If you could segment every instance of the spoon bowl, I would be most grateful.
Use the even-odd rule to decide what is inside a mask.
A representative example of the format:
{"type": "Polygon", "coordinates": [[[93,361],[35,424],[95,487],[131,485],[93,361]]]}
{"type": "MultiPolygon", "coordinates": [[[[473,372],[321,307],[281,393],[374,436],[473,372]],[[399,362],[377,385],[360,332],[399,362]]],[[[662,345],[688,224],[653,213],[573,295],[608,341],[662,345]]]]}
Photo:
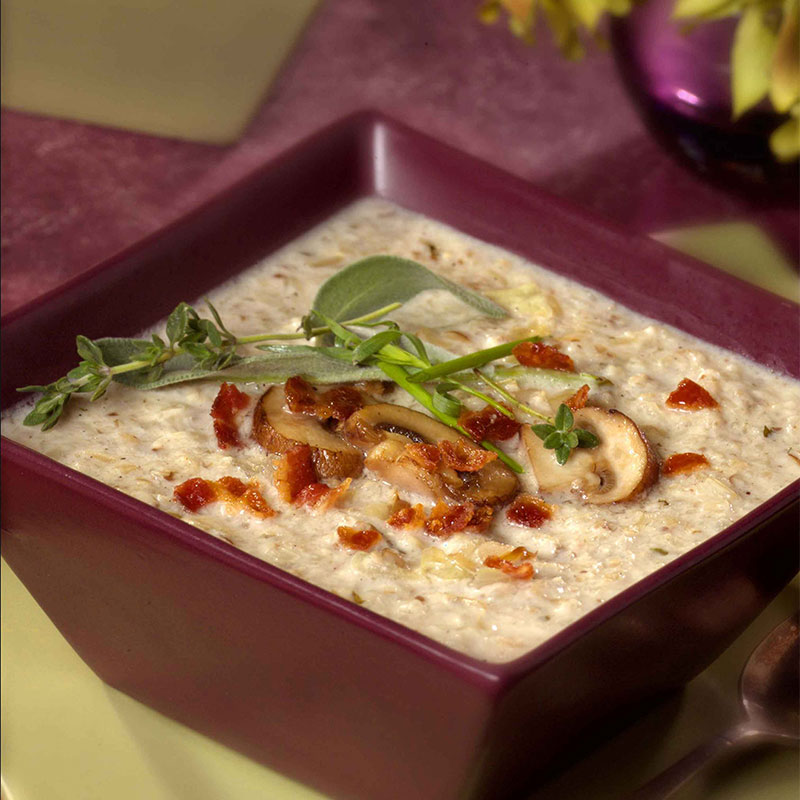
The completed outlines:
{"type": "Polygon", "coordinates": [[[669,797],[712,760],[734,747],[757,742],[773,742],[785,745],[794,745],[800,741],[800,614],[795,614],[773,629],[752,652],[742,672],[739,683],[741,705],[744,713],[739,723],[701,745],[632,794],[628,800],[662,800],[669,797]]]}
{"type": "Polygon", "coordinates": [[[800,741],[800,677],[799,673],[800,655],[800,617],[796,614],[775,628],[754,650],[743,670],[740,681],[740,695],[747,718],[744,724],[750,724],[754,734],[788,740],[787,743],[800,741]]]}

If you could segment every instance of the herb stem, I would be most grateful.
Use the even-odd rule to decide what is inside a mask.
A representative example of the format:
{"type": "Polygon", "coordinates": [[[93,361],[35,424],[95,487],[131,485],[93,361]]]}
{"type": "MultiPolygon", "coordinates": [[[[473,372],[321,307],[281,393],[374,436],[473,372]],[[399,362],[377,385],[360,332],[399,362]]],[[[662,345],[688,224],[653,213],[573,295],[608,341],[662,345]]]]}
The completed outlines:
{"type": "MultiPolygon", "coordinates": [[[[378,366],[388,377],[406,391],[443,423],[470,438],[469,434],[458,422],[456,418],[438,410],[434,407],[431,395],[420,385],[409,380],[409,375],[402,366],[379,361],[378,366]]],[[[524,472],[523,467],[494,444],[484,439],[480,445],[493,453],[514,472],[520,474],[524,472]]]]}
{"type": "Polygon", "coordinates": [[[516,407],[528,414],[551,424],[553,423],[553,419],[530,407],[520,401],[507,391],[499,384],[477,369],[474,372],[477,377],[489,386],[502,397],[516,407]]]}
{"type": "Polygon", "coordinates": [[[514,419],[514,414],[493,398],[461,381],[457,380],[451,376],[450,381],[458,386],[458,388],[467,393],[480,399],[507,417],[514,419]]]}
{"type": "Polygon", "coordinates": [[[541,337],[534,336],[502,344],[442,362],[419,372],[409,378],[414,382],[426,382],[462,371],[482,366],[494,360],[510,355],[514,347],[525,342],[535,342],[540,341],[541,337]]]}
{"type": "MultiPolygon", "coordinates": [[[[273,340],[293,340],[311,338],[332,332],[328,325],[310,329],[308,336],[305,331],[290,333],[279,333],[275,334],[269,333],[239,337],[235,337],[235,344],[247,344],[273,340]]],[[[383,307],[377,310],[353,319],[341,322],[340,325],[356,325],[372,321],[402,306],[401,302],[396,302],[383,307]]]]}

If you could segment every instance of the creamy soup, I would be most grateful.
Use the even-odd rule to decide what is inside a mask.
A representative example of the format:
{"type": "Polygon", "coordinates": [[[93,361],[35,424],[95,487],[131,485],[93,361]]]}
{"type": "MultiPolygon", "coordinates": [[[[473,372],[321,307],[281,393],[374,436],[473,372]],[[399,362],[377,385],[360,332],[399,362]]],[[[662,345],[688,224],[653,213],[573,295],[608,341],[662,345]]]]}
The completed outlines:
{"type": "MultiPolygon", "coordinates": [[[[588,407],[618,410],[635,422],[662,468],[659,478],[632,498],[612,503],[587,502],[586,492],[541,489],[519,434],[499,445],[526,469],[519,477],[519,492],[546,500],[547,517],[530,526],[509,521],[506,504],[498,504],[486,530],[464,529],[443,537],[422,526],[387,524],[399,507],[420,505],[427,518],[435,500],[391,484],[369,470],[354,478],[328,507],[286,501],[274,479],[283,456],[269,452],[252,438],[253,409],[267,387],[240,383],[248,406],[235,418],[242,446],[220,449],[209,413],[221,382],[196,382],[144,392],[113,384],[105,397],[94,403],[77,394],[58,424],[46,433],[20,424],[30,405],[22,404],[4,415],[3,434],[208,532],[261,559],[471,656],[500,663],[520,656],[617,593],[722,530],[799,476],[800,384],[631,311],[601,295],[443,225],[377,199],[359,201],[209,295],[228,327],[238,334],[296,330],[322,282],[350,262],[381,252],[417,260],[437,273],[488,296],[509,311],[504,319],[487,318],[444,291],[425,291],[391,315],[403,328],[457,355],[536,334],[573,360],[576,370],[601,376],[610,382],[590,388],[588,407]],[[233,477],[255,490],[275,514],[260,514],[241,502],[212,502],[192,512],[176,499],[175,488],[194,477],[212,481],[233,477]],[[667,406],[667,398],[687,378],[711,396],[718,406],[692,410],[667,406]],[[347,545],[339,532],[376,530],[381,535],[363,551],[347,545]],[[702,460],[672,459],[677,454],[702,455],[702,460]]],[[[532,408],[550,416],[577,387],[555,384],[543,389],[510,384],[513,394],[532,408]]],[[[403,391],[396,389],[377,399],[420,409],[403,391]]],[[[518,419],[527,424],[539,422],[519,412],[518,419]]]]}

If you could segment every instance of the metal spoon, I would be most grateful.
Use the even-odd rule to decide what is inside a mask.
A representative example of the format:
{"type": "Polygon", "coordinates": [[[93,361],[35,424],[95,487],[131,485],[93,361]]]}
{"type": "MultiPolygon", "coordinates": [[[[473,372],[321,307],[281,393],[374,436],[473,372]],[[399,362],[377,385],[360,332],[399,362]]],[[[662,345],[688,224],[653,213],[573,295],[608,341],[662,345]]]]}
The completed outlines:
{"type": "Polygon", "coordinates": [[[740,680],[740,696],[744,714],[740,722],[697,748],[633,793],[628,800],[660,800],[669,797],[711,760],[730,750],[750,743],[773,742],[790,746],[800,741],[800,645],[798,635],[800,628],[800,615],[796,614],[771,631],[752,653],[743,670],[740,680]]]}

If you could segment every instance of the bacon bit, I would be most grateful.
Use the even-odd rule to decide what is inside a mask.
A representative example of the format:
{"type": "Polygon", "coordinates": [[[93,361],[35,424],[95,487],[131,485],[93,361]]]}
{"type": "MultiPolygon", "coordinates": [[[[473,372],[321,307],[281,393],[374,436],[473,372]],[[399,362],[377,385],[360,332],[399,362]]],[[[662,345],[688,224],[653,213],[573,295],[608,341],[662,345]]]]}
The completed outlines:
{"type": "Polygon", "coordinates": [[[235,497],[242,497],[248,488],[245,483],[238,479],[230,476],[227,476],[220,479],[216,483],[222,488],[235,497]]]}
{"type": "Polygon", "coordinates": [[[308,485],[299,492],[295,500],[295,504],[300,505],[305,505],[322,510],[325,510],[337,504],[346,492],[352,482],[352,478],[348,478],[336,487],[330,487],[323,483],[316,482],[308,485]]]}
{"type": "Polygon", "coordinates": [[[236,415],[248,405],[250,401],[248,395],[240,391],[234,384],[222,383],[219,392],[213,402],[210,414],[214,421],[213,425],[219,448],[224,449],[231,447],[241,447],[242,445],[235,422],[236,415]]]}
{"type": "Polygon", "coordinates": [[[355,412],[364,406],[364,399],[361,393],[353,387],[347,386],[339,386],[325,392],[320,396],[317,407],[317,415],[321,420],[332,419],[342,422],[355,412]]]}
{"type": "Polygon", "coordinates": [[[182,503],[187,510],[196,511],[212,502],[222,501],[238,505],[264,518],[271,517],[276,513],[269,505],[253,483],[247,484],[236,478],[230,476],[226,476],[216,481],[210,481],[200,478],[192,478],[177,486],[174,490],[174,498],[182,503]]]}
{"type": "Polygon", "coordinates": [[[484,532],[489,526],[492,520],[494,509],[490,506],[482,505],[476,507],[473,513],[470,521],[469,528],[474,531],[480,533],[484,532]]]}
{"type": "Polygon", "coordinates": [[[546,521],[552,518],[553,506],[539,499],[527,494],[520,494],[506,511],[506,518],[513,524],[533,528],[541,527],[546,521]]]}
{"type": "Polygon", "coordinates": [[[484,531],[490,524],[493,512],[492,508],[488,506],[476,506],[471,503],[460,505],[450,506],[443,502],[438,502],[434,507],[424,525],[426,532],[437,537],[446,538],[456,532],[470,528],[480,532],[484,531]]]}
{"type": "Polygon", "coordinates": [[[515,346],[512,350],[514,357],[524,366],[537,367],[571,372],[575,372],[574,361],[567,355],[562,353],[555,347],[538,342],[524,342],[515,346]]]}
{"type": "Polygon", "coordinates": [[[306,444],[301,444],[289,450],[280,457],[276,465],[274,477],[275,484],[282,499],[288,502],[294,502],[302,490],[310,484],[318,482],[316,472],[313,464],[311,447],[306,444]]]}
{"type": "Polygon", "coordinates": [[[668,397],[666,401],[667,407],[683,411],[693,411],[711,408],[717,408],[719,404],[706,389],[690,379],[686,378],[681,380],[677,387],[668,397]]]}
{"type": "Polygon", "coordinates": [[[337,386],[320,394],[306,381],[302,377],[294,376],[286,381],[284,388],[287,406],[292,413],[298,413],[316,417],[323,421],[334,419],[338,422],[344,421],[353,413],[364,406],[364,398],[360,391],[350,386],[337,386]]]}
{"type": "Polygon", "coordinates": [[[253,487],[249,487],[242,496],[242,500],[249,509],[258,515],[265,517],[273,516],[276,512],[270,507],[261,493],[253,487]]]}
{"type": "Polygon", "coordinates": [[[567,406],[573,411],[579,410],[585,407],[587,403],[588,396],[590,389],[589,385],[585,384],[577,390],[574,394],[564,401],[567,406]]]}
{"type": "Polygon", "coordinates": [[[464,411],[459,417],[458,422],[469,434],[476,441],[488,440],[494,442],[507,440],[519,432],[521,424],[515,420],[501,413],[497,409],[487,405],[483,410],[475,412],[471,411],[464,411]]]}
{"type": "Polygon", "coordinates": [[[441,459],[441,453],[437,445],[425,443],[418,443],[414,442],[405,446],[404,455],[409,458],[428,472],[435,472],[439,466],[441,459]]]}
{"type": "Polygon", "coordinates": [[[294,376],[287,380],[284,387],[284,392],[287,406],[292,413],[298,413],[315,416],[317,405],[317,396],[313,387],[300,376],[294,376]]]}
{"type": "Polygon", "coordinates": [[[324,483],[315,482],[307,485],[300,490],[294,499],[294,503],[298,505],[306,505],[315,508],[331,489],[324,483]]]}
{"type": "Polygon", "coordinates": [[[188,480],[175,487],[173,494],[174,498],[181,503],[188,511],[195,512],[201,508],[217,500],[217,492],[212,484],[204,479],[197,477],[188,480]]]}
{"type": "Polygon", "coordinates": [[[340,526],[337,530],[338,536],[342,545],[353,550],[366,551],[370,549],[378,543],[382,537],[378,531],[372,527],[365,529],[358,529],[346,526],[340,526]]]}
{"type": "Polygon", "coordinates": [[[417,504],[412,507],[409,505],[394,512],[387,521],[387,524],[396,528],[410,528],[414,529],[421,528],[425,522],[425,514],[422,504],[417,504]]]}
{"type": "Polygon", "coordinates": [[[532,559],[536,557],[537,553],[528,551],[524,546],[518,546],[501,557],[514,563],[518,563],[519,561],[532,559]]]}
{"type": "Polygon", "coordinates": [[[461,472],[477,472],[489,463],[497,458],[497,454],[473,445],[466,440],[460,439],[453,442],[446,440],[439,442],[438,447],[446,466],[461,472]]]}
{"type": "Polygon", "coordinates": [[[487,567],[499,570],[513,578],[521,580],[532,578],[534,571],[533,566],[530,562],[526,562],[515,564],[508,559],[497,556],[487,556],[483,563],[487,567]]]}
{"type": "Polygon", "coordinates": [[[670,455],[665,461],[662,466],[662,474],[666,476],[691,473],[705,468],[711,465],[708,460],[703,454],[689,452],[670,455]]]}

